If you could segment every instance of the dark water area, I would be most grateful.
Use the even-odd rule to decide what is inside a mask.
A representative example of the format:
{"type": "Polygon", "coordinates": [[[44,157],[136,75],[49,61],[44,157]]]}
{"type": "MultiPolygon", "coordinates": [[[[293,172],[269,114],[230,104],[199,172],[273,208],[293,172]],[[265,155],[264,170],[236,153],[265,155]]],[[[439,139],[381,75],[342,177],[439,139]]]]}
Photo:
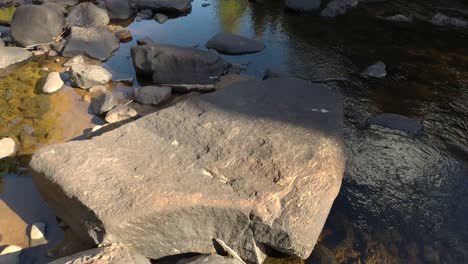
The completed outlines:
{"type": "MultiPolygon", "coordinates": [[[[236,0],[194,0],[191,13],[160,24],[153,20],[126,23],[133,35],[133,41],[121,45],[116,54],[105,63],[105,67],[111,70],[115,79],[135,76],[129,50],[136,45],[136,40],[148,36],[156,42],[205,49],[204,44],[216,33],[224,31],[262,39],[267,47],[260,53],[238,56],[223,56],[231,63],[247,65],[245,74],[261,77],[267,68],[281,75],[316,81],[330,78],[343,80],[327,82],[329,88],[343,95],[346,119],[345,136],[348,146],[359,140],[360,126],[369,118],[382,113],[395,113],[421,120],[424,126],[424,136],[410,143],[423,145],[419,151],[432,158],[429,166],[413,162],[409,156],[407,170],[421,170],[418,177],[395,180],[383,172],[371,177],[364,176],[352,178],[347,172],[340,192],[309,263],[468,263],[468,29],[436,26],[427,22],[438,12],[468,19],[468,2],[452,0],[402,1],[404,0],[363,2],[343,16],[332,19],[324,19],[315,14],[296,14],[284,11],[284,1],[268,0],[252,2],[236,0]],[[388,74],[386,78],[377,80],[362,79],[359,74],[363,69],[378,61],[386,62],[388,74]],[[400,14],[416,18],[412,23],[385,22],[377,17],[400,14]],[[202,3],[211,3],[208,7],[201,7],[202,3]]],[[[0,184],[0,199],[8,195],[10,177],[0,184]]],[[[304,263],[299,260],[280,260],[270,259],[268,263],[304,263]]]]}

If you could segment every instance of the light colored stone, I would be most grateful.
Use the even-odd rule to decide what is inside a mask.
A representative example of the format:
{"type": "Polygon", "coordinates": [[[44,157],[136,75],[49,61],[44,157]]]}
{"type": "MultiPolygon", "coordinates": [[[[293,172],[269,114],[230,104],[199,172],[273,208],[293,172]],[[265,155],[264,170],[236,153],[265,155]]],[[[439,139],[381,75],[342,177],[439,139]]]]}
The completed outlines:
{"type": "Polygon", "coordinates": [[[34,223],[31,227],[30,234],[30,238],[36,240],[37,238],[37,240],[45,238],[46,226],[46,224],[45,223],[37,222],[38,223],[34,223]]]}
{"type": "Polygon", "coordinates": [[[91,93],[96,94],[103,94],[107,93],[107,88],[105,86],[101,85],[99,85],[91,87],[88,91],[91,93]]]}
{"type": "Polygon", "coordinates": [[[132,108],[128,106],[122,105],[117,105],[115,108],[108,112],[105,118],[106,122],[110,123],[114,123],[123,121],[134,117],[138,115],[137,111],[132,108]]]}
{"type": "Polygon", "coordinates": [[[80,88],[87,89],[97,85],[103,85],[108,83],[112,79],[112,74],[108,71],[102,67],[97,65],[92,65],[76,64],[71,66],[70,71],[70,79],[73,85],[80,88]]]}
{"type": "Polygon", "coordinates": [[[0,159],[3,158],[10,156],[14,156],[17,152],[19,148],[18,147],[18,146],[14,140],[10,138],[2,138],[4,139],[0,139],[0,159]]]}
{"type": "Polygon", "coordinates": [[[83,64],[85,60],[85,57],[81,55],[77,55],[79,56],[76,56],[70,59],[62,65],[65,67],[71,67],[73,65],[79,64],[83,64]]]}
{"type": "Polygon", "coordinates": [[[364,70],[361,74],[361,76],[365,77],[376,78],[383,78],[387,75],[386,66],[382,61],[378,61],[378,62],[370,66],[364,70]]]}
{"type": "Polygon", "coordinates": [[[25,49],[17,47],[0,47],[0,69],[3,69],[20,62],[28,60],[32,55],[33,54],[25,49]]]}
{"type": "Polygon", "coordinates": [[[10,245],[3,249],[0,253],[0,264],[20,264],[20,257],[22,250],[22,248],[14,245],[10,245]]]}
{"type": "Polygon", "coordinates": [[[47,77],[45,80],[42,90],[43,92],[48,94],[53,93],[59,90],[63,87],[64,83],[61,78],[60,74],[57,72],[51,72],[47,77]]]}
{"type": "Polygon", "coordinates": [[[49,264],[150,264],[150,261],[141,255],[137,253],[132,251],[126,247],[117,245],[106,247],[101,247],[82,252],[63,258],[54,261],[49,264]]]}

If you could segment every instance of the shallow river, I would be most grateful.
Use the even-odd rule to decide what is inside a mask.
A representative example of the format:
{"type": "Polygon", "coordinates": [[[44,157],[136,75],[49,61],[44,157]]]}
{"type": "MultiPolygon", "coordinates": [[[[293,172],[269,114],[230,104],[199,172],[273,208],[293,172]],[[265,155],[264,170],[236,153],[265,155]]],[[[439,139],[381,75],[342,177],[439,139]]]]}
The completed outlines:
{"type": "MultiPolygon", "coordinates": [[[[381,192],[395,194],[395,200],[388,199],[388,208],[399,202],[402,207],[439,208],[438,204],[443,203],[448,209],[442,212],[414,211],[418,216],[393,214],[394,210],[383,208],[378,214],[373,212],[373,199],[381,194],[377,191],[360,190],[356,183],[345,177],[342,190],[331,212],[310,263],[468,263],[468,175],[467,171],[468,119],[468,30],[435,26],[420,20],[406,24],[381,21],[378,16],[402,14],[427,20],[437,12],[458,16],[468,15],[467,2],[433,0],[409,1],[399,0],[361,4],[346,15],[332,20],[324,20],[313,14],[301,15],[284,12],[283,1],[259,0],[254,4],[239,0],[194,0],[192,12],[186,16],[172,19],[161,25],[152,19],[124,24],[133,34],[133,41],[121,45],[116,54],[104,64],[117,78],[134,76],[129,49],[136,44],[136,39],[148,36],[156,42],[203,48],[207,40],[220,31],[225,31],[262,39],[268,48],[257,54],[225,57],[229,62],[248,64],[245,74],[261,77],[267,68],[284,76],[292,76],[309,80],[336,78],[344,81],[328,82],[330,88],[344,95],[347,127],[357,126],[368,118],[384,112],[397,113],[423,121],[426,135],[425,143],[433,146],[448,164],[462,164],[462,168],[448,174],[450,178],[437,179],[442,187],[431,192],[429,183],[402,187],[381,192]],[[386,63],[389,74],[384,80],[365,80],[358,76],[362,69],[380,60],[386,63]],[[405,187],[419,192],[417,203],[396,196],[407,194],[405,187]],[[359,202],[349,199],[359,193],[359,202]],[[200,6],[204,2],[212,3],[207,7],[200,6]]],[[[5,97],[10,93],[19,97],[15,110],[0,97],[0,136],[15,136],[22,144],[20,159],[1,161],[1,170],[20,171],[31,153],[41,145],[65,141],[82,134],[83,130],[103,122],[89,113],[86,103],[81,101],[82,91],[67,89],[46,98],[31,92],[41,77],[40,67],[54,68],[59,66],[50,59],[38,59],[36,63],[30,63],[13,77],[0,78],[0,90],[5,97]]],[[[42,252],[61,236],[53,217],[39,197],[27,175],[9,174],[0,178],[0,246],[13,243],[27,248],[26,227],[36,221],[47,222],[55,234],[51,242],[37,251],[42,252]]],[[[270,259],[268,263],[303,263],[299,260],[270,259]]],[[[125,94],[127,87],[115,87],[116,91],[125,94]]],[[[38,263],[47,259],[39,256],[38,263]]],[[[363,179],[371,183],[374,179],[363,179]]]]}

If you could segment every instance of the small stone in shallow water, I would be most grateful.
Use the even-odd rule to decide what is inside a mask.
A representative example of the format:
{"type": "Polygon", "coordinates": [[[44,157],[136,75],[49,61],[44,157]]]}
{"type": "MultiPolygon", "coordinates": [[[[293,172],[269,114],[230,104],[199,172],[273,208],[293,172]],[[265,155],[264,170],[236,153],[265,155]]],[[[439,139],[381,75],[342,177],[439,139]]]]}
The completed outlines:
{"type": "Polygon", "coordinates": [[[361,74],[361,76],[375,78],[384,78],[387,74],[386,70],[386,66],[382,61],[378,61],[378,62],[370,66],[364,70],[361,74]]]}
{"type": "Polygon", "coordinates": [[[91,65],[77,64],[71,66],[70,71],[70,79],[72,83],[79,88],[88,89],[96,85],[101,85],[106,84],[112,79],[112,74],[108,71],[102,67],[97,65],[91,65]]]}
{"type": "Polygon", "coordinates": [[[380,18],[387,21],[400,22],[412,22],[413,20],[413,18],[411,17],[409,17],[399,14],[396,15],[383,17],[380,18]]]}
{"type": "Polygon", "coordinates": [[[132,39],[132,35],[131,31],[127,29],[124,29],[119,31],[116,33],[117,39],[118,37],[121,42],[126,40],[130,40],[132,39]]]}
{"type": "Polygon", "coordinates": [[[17,153],[18,149],[18,146],[14,140],[10,138],[4,138],[0,140],[0,159],[3,158],[11,156],[13,156],[17,153]]]}
{"type": "Polygon", "coordinates": [[[165,101],[170,97],[172,93],[172,89],[169,87],[149,86],[145,86],[134,90],[134,97],[136,102],[146,105],[157,105],[165,101]]]}
{"type": "Polygon", "coordinates": [[[45,244],[47,243],[47,241],[45,237],[46,231],[46,224],[41,222],[35,222],[31,227],[29,235],[30,241],[30,247],[33,247],[45,244]]]}
{"type": "Polygon", "coordinates": [[[47,77],[42,88],[42,90],[43,92],[48,94],[53,93],[59,90],[63,87],[64,83],[61,78],[60,73],[56,72],[51,72],[47,77]]]}
{"type": "Polygon", "coordinates": [[[449,26],[462,27],[466,27],[468,26],[468,22],[462,19],[458,18],[450,17],[445,15],[441,13],[436,13],[438,14],[434,15],[431,21],[432,24],[439,26],[449,26]]]}
{"type": "Polygon", "coordinates": [[[0,264],[19,264],[20,262],[20,256],[22,249],[22,248],[15,245],[10,245],[3,249],[0,253],[0,264]]]}
{"type": "Polygon", "coordinates": [[[115,108],[108,112],[105,118],[106,122],[110,123],[114,123],[126,120],[134,117],[138,115],[137,111],[132,108],[128,106],[122,105],[117,105],[115,108]]]}
{"type": "Polygon", "coordinates": [[[69,67],[76,64],[80,64],[84,63],[85,59],[84,56],[80,55],[76,56],[70,59],[62,65],[65,67],[69,67]]]}
{"type": "Polygon", "coordinates": [[[103,94],[107,93],[107,88],[105,86],[101,85],[96,85],[89,89],[89,92],[95,94],[103,94]]]}
{"type": "Polygon", "coordinates": [[[96,98],[91,99],[91,107],[94,113],[98,115],[104,114],[105,113],[111,110],[117,105],[117,101],[113,95],[111,94],[103,94],[96,98]]]}
{"type": "Polygon", "coordinates": [[[152,11],[150,9],[146,9],[144,10],[143,10],[137,13],[136,20],[136,21],[147,20],[145,19],[150,19],[153,15],[152,11]]]}
{"type": "Polygon", "coordinates": [[[162,24],[166,22],[168,20],[168,16],[165,15],[161,13],[157,13],[154,17],[154,18],[158,23],[162,24]]]}
{"type": "Polygon", "coordinates": [[[200,6],[205,7],[207,7],[211,5],[210,3],[204,3],[200,6]]]}

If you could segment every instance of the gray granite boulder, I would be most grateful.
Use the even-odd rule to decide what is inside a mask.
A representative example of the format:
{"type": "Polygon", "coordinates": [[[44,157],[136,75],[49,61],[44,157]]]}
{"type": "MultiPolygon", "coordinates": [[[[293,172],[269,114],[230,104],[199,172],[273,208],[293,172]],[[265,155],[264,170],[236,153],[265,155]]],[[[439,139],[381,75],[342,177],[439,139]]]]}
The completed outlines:
{"type": "Polygon", "coordinates": [[[17,47],[0,47],[0,69],[3,69],[15,64],[29,59],[32,55],[32,53],[25,49],[17,47]]]}
{"type": "Polygon", "coordinates": [[[96,115],[101,115],[110,111],[115,107],[116,107],[118,103],[116,99],[112,94],[108,93],[99,96],[95,98],[92,98],[91,103],[91,108],[96,115]]]}
{"type": "Polygon", "coordinates": [[[132,16],[133,12],[130,6],[129,0],[104,0],[105,5],[107,9],[109,17],[112,19],[127,19],[132,16]]]}
{"type": "Polygon", "coordinates": [[[101,27],[105,26],[109,23],[110,19],[107,13],[107,11],[89,2],[85,2],[75,6],[72,8],[67,17],[67,22],[70,27],[76,26],[77,27],[84,27],[88,28],[97,27],[101,27]]]}
{"type": "Polygon", "coordinates": [[[100,66],[96,65],[73,64],[70,68],[69,72],[70,78],[71,83],[76,87],[87,89],[97,85],[103,85],[108,83],[112,79],[112,74],[104,68],[100,66]]]}
{"type": "Polygon", "coordinates": [[[119,48],[120,42],[116,36],[105,27],[93,28],[72,27],[70,36],[67,39],[66,45],[62,52],[63,57],[73,57],[79,55],[83,55],[92,58],[104,61],[111,57],[115,51],[119,48]]]}
{"type": "Polygon", "coordinates": [[[285,3],[286,8],[289,10],[297,12],[306,12],[315,10],[319,9],[321,4],[321,0],[286,0],[285,3]]]}
{"type": "Polygon", "coordinates": [[[265,47],[264,43],[261,41],[244,37],[239,35],[228,33],[219,33],[214,36],[205,44],[208,49],[213,49],[217,51],[222,54],[227,54],[234,55],[254,53],[262,51],[265,47]]]}
{"type": "Polygon", "coordinates": [[[23,47],[35,44],[48,43],[54,41],[62,32],[65,25],[65,19],[63,15],[55,9],[40,5],[24,5],[17,8],[11,22],[11,34],[16,44],[23,47]]]}
{"type": "Polygon", "coordinates": [[[191,4],[192,0],[130,0],[130,3],[133,8],[138,9],[148,9],[160,11],[179,12],[181,12],[180,13],[189,11],[191,8],[191,4]]]}
{"type": "Polygon", "coordinates": [[[227,71],[231,65],[227,62],[214,50],[204,51],[193,48],[180,47],[171,45],[141,45],[131,48],[132,61],[138,76],[146,78],[152,78],[153,82],[159,84],[202,84],[215,83],[219,77],[227,71]]]}
{"type": "Polygon", "coordinates": [[[277,78],[264,81],[255,80],[236,83],[217,92],[189,98],[175,105],[144,117],[86,141],[75,141],[44,147],[35,153],[30,164],[33,170],[35,184],[49,205],[82,241],[100,244],[120,242],[147,257],[155,259],[170,255],[192,252],[211,253],[215,251],[214,240],[222,241],[248,263],[262,263],[267,248],[305,259],[309,256],[318,238],[341,184],[345,160],[342,136],[343,117],[341,98],[325,86],[294,79],[277,78]]]}
{"type": "Polygon", "coordinates": [[[111,246],[105,247],[97,248],[82,252],[50,262],[49,264],[150,264],[150,261],[141,255],[137,253],[132,251],[126,247],[122,246],[111,246]]]}
{"type": "Polygon", "coordinates": [[[172,88],[170,87],[148,86],[144,86],[142,87],[134,90],[134,99],[139,103],[146,105],[157,105],[169,99],[172,93],[172,88]]]}

